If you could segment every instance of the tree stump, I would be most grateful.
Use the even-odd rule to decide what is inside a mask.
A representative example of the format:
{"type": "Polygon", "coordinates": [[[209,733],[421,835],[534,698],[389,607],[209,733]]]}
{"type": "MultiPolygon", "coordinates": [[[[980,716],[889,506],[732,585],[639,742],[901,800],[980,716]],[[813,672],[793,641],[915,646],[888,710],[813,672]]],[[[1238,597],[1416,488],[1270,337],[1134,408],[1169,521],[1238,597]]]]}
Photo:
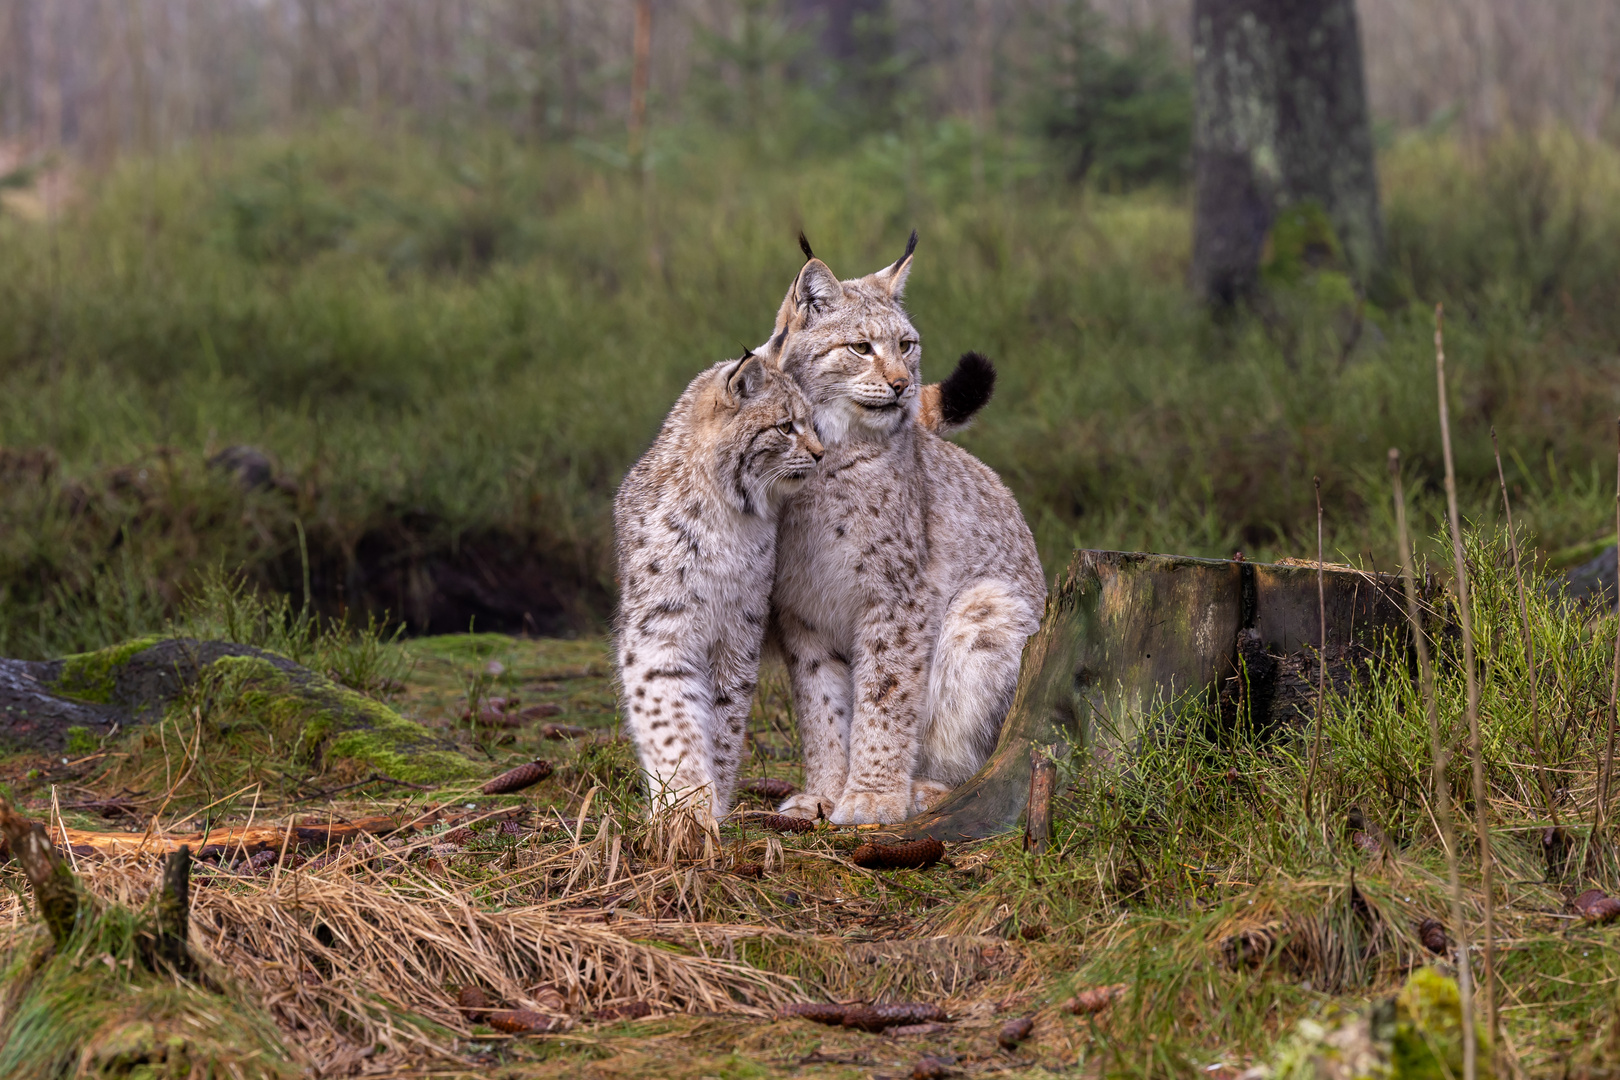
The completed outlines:
{"type": "MultiPolygon", "coordinates": [[[[1031,779],[1031,748],[1074,743],[1103,756],[1134,743],[1150,715],[1177,714],[1190,704],[1217,707],[1222,723],[1250,725],[1264,735],[1314,718],[1320,608],[1315,563],[1276,564],[1081,550],[1051,593],[1040,630],[1026,642],[1018,689],[995,750],[982,768],[934,809],[907,822],[906,833],[952,841],[987,836],[1012,826],[1025,810],[1031,779]]],[[[1410,649],[1404,594],[1399,578],[1330,566],[1325,571],[1326,659],[1328,683],[1337,688],[1349,685],[1356,667],[1394,647],[1410,649]]]]}

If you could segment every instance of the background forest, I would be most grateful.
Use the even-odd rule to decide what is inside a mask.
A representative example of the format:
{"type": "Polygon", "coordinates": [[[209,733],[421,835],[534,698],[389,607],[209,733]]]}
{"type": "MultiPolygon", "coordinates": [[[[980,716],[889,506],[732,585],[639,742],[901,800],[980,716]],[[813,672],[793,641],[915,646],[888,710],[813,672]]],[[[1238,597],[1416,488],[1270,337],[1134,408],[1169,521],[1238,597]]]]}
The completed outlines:
{"type": "Polygon", "coordinates": [[[1465,513],[1495,520],[1489,427],[1498,429],[1523,520],[1555,568],[1590,557],[1612,533],[1613,434],[1620,321],[1620,2],[1361,2],[1359,9],[1386,238],[1385,266],[1365,287],[1309,219],[1286,221],[1267,235],[1258,293],[1234,310],[1210,310],[1190,287],[1193,66],[1190,5],[1166,0],[660,0],[599,4],[579,0],[0,0],[0,655],[36,656],[101,645],[161,625],[200,573],[223,565],[330,612],[386,612],[416,629],[581,632],[600,626],[612,594],[607,506],[618,481],[692,372],[761,339],[798,263],[798,229],[846,276],[890,262],[914,226],[923,239],[908,298],[934,379],[966,348],[988,352],[1002,371],[996,399],[962,442],[1001,473],[1020,500],[1051,571],[1078,545],[1259,558],[1306,554],[1314,543],[1313,475],[1322,477],[1329,556],[1387,569],[1395,561],[1384,453],[1404,450],[1425,533],[1438,528],[1440,477],[1432,369],[1432,307],[1446,305],[1465,513]]]}

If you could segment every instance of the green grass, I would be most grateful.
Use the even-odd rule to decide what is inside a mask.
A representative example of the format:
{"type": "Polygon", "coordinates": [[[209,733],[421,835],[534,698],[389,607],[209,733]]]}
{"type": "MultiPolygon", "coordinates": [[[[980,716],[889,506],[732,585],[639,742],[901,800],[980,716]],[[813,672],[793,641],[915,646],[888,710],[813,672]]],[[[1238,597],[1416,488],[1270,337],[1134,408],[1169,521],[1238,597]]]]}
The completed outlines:
{"type": "Polygon", "coordinates": [[[1191,230],[1187,194],[1163,189],[1117,195],[1071,187],[1022,143],[991,157],[975,191],[965,129],[952,125],[869,139],[815,160],[772,158],[699,128],[667,132],[647,188],[582,149],[530,146],[476,131],[434,141],[339,120],[298,134],[226,140],[80,177],[83,194],[55,226],[0,214],[0,656],[84,651],[161,627],[199,570],[241,566],[254,582],[340,611],[370,550],[452,553],[476,538],[496,536],[549,566],[580,629],[601,618],[611,589],[609,504],[616,485],[692,372],[761,339],[800,260],[792,238],[800,226],[839,273],[858,274],[892,260],[913,225],[923,237],[907,303],[925,338],[925,376],[937,378],[969,347],[989,353],[1002,371],[996,400],[962,442],[998,470],[1018,497],[1050,569],[1076,545],[1259,557],[1310,551],[1314,475],[1322,476],[1330,552],[1392,566],[1383,456],[1392,444],[1406,453],[1422,511],[1436,521],[1439,473],[1432,360],[1431,305],[1445,301],[1460,475],[1470,509],[1494,519],[1488,424],[1500,430],[1524,519],[1545,552],[1590,541],[1610,528],[1609,465],[1620,308],[1620,151],[1553,133],[1474,148],[1414,137],[1382,155],[1391,271],[1364,305],[1334,266],[1308,268],[1279,241],[1266,271],[1270,291],[1254,313],[1218,320],[1196,306],[1184,285],[1191,230]],[[244,442],[270,450],[288,483],[245,495],[203,460],[244,442]]]}

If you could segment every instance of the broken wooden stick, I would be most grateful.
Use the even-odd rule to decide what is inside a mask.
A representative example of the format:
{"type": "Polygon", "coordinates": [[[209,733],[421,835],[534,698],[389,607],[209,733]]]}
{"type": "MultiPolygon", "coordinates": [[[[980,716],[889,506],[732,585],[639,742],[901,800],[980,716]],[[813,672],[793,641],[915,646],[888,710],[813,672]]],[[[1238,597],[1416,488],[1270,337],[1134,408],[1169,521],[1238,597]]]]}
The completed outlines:
{"type": "Polygon", "coordinates": [[[192,962],[188,948],[189,926],[189,881],[191,854],[189,846],[182,844],[178,850],[169,854],[165,860],[161,892],[156,905],[154,956],[156,960],[181,973],[191,968],[192,962]]]}
{"type": "Polygon", "coordinates": [[[1024,850],[1039,854],[1049,846],[1051,834],[1051,805],[1056,779],[1056,765],[1046,747],[1034,746],[1031,750],[1031,779],[1027,805],[1024,850]]]}
{"type": "Polygon", "coordinates": [[[59,948],[66,942],[75,928],[81,909],[80,896],[76,879],[51,843],[42,825],[28,820],[16,811],[8,801],[0,796],[0,831],[12,856],[21,864],[34,892],[36,907],[59,948]]]}
{"type": "Polygon", "coordinates": [[[364,835],[383,837],[410,830],[392,816],[376,815],[345,822],[307,821],[292,825],[290,841],[286,825],[260,825],[215,829],[202,833],[155,835],[121,832],[102,832],[65,827],[51,830],[58,842],[68,845],[76,857],[115,856],[146,853],[156,855],[168,855],[188,846],[199,860],[224,857],[250,856],[262,851],[280,851],[285,843],[298,850],[316,850],[357,839],[364,835]]]}

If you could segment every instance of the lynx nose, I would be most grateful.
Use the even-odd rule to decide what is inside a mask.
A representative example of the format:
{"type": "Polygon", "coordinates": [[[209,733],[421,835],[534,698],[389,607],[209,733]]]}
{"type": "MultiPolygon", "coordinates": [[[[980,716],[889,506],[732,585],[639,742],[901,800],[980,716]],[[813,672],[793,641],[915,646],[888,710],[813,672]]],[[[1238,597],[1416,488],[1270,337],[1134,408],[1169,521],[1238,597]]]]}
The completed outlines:
{"type": "Polygon", "coordinates": [[[822,459],[824,455],[824,450],[820,448],[816,448],[809,451],[814,461],[819,463],[822,459]]]}
{"type": "Polygon", "coordinates": [[[909,385],[909,377],[903,374],[889,380],[889,384],[897,396],[903,393],[909,385]]]}

